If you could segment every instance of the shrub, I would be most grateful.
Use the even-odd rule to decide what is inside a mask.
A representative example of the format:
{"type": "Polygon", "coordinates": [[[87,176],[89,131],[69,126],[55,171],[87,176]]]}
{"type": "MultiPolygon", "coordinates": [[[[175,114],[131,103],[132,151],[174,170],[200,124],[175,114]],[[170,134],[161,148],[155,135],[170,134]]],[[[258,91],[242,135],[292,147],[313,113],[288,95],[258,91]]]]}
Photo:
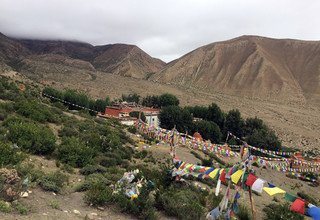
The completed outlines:
{"type": "Polygon", "coordinates": [[[112,189],[104,184],[103,182],[97,182],[90,187],[89,191],[87,191],[84,198],[86,203],[87,203],[94,206],[103,206],[108,204],[112,202],[112,189]]]}
{"type": "Polygon", "coordinates": [[[10,165],[15,165],[24,160],[26,156],[26,155],[23,154],[14,149],[8,144],[6,144],[0,141],[0,167],[10,165]]]}
{"type": "Polygon", "coordinates": [[[107,172],[107,168],[104,167],[99,165],[88,165],[86,166],[81,169],[80,170],[80,174],[85,175],[89,175],[95,173],[103,173],[107,172]]]}
{"type": "Polygon", "coordinates": [[[156,203],[157,207],[164,210],[166,214],[177,217],[180,219],[199,219],[203,218],[205,209],[201,204],[201,199],[198,193],[189,189],[180,189],[172,189],[168,190],[158,193],[156,199],[156,203]]]}
{"type": "Polygon", "coordinates": [[[35,169],[35,165],[31,163],[20,163],[22,164],[18,164],[16,168],[19,175],[20,176],[28,177],[30,182],[34,182],[38,180],[43,176],[45,175],[44,172],[36,168],[35,169]]]}
{"type": "Polygon", "coordinates": [[[60,192],[61,188],[65,185],[64,184],[68,182],[69,178],[68,176],[59,171],[55,171],[57,172],[51,173],[49,174],[44,176],[40,179],[39,184],[42,189],[46,191],[60,192]]]}
{"type": "Polygon", "coordinates": [[[23,215],[27,215],[28,213],[29,211],[30,213],[30,208],[26,205],[19,202],[15,202],[17,203],[14,203],[14,208],[19,214],[23,215]]]}
{"type": "MultiPolygon", "coordinates": [[[[106,186],[110,185],[111,183],[103,174],[99,173],[94,173],[96,174],[91,174],[85,177],[85,181],[81,183],[75,187],[75,191],[79,192],[86,191],[90,189],[97,184],[104,184],[106,186]]],[[[119,180],[119,179],[120,178],[116,179],[119,180]]]]}
{"type": "Polygon", "coordinates": [[[91,163],[92,163],[94,157],[96,153],[95,150],[87,146],[77,138],[75,137],[67,137],[62,140],[62,144],[58,147],[57,151],[57,155],[58,159],[62,162],[70,165],[74,167],[82,167],[91,163]]]}
{"type": "Polygon", "coordinates": [[[263,209],[265,216],[265,218],[263,219],[270,220],[288,219],[297,220],[301,220],[305,218],[300,214],[296,212],[290,210],[290,206],[288,203],[282,204],[275,203],[271,203],[264,208],[263,209]]]}
{"type": "Polygon", "coordinates": [[[20,119],[14,120],[16,119],[11,119],[7,123],[9,131],[8,139],[14,143],[15,143],[24,150],[31,153],[43,155],[49,154],[53,152],[55,148],[55,143],[56,139],[52,131],[47,127],[35,123],[23,121],[20,119]]]}
{"type": "Polygon", "coordinates": [[[60,205],[58,200],[51,200],[49,204],[53,209],[60,209],[60,205]]]}
{"type": "Polygon", "coordinates": [[[130,126],[128,129],[129,132],[133,134],[136,134],[137,132],[137,130],[135,126],[130,126]]]}
{"type": "Polygon", "coordinates": [[[244,205],[240,204],[239,207],[239,211],[240,212],[236,213],[237,217],[241,220],[250,220],[251,218],[251,214],[248,208],[244,205]]]}
{"type": "Polygon", "coordinates": [[[14,108],[18,114],[22,115],[33,120],[43,123],[46,122],[50,122],[54,123],[58,122],[58,116],[53,113],[51,109],[43,104],[42,104],[37,101],[33,100],[28,100],[24,99],[14,103],[14,108]]]}
{"type": "Polygon", "coordinates": [[[297,195],[303,199],[309,202],[310,203],[315,205],[318,206],[320,205],[320,201],[317,201],[316,199],[309,195],[304,192],[298,192],[297,195]]]}
{"type": "Polygon", "coordinates": [[[9,203],[4,202],[6,201],[0,200],[0,212],[7,213],[9,213],[13,211],[13,210],[9,203]]]}

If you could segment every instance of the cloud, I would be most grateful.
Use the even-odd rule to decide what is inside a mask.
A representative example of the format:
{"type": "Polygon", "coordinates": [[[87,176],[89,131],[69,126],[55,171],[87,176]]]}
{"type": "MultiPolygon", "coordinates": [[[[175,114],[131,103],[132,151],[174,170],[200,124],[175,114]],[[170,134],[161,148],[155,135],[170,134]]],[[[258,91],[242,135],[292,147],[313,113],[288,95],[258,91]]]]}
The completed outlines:
{"type": "Polygon", "coordinates": [[[242,35],[259,35],[280,38],[293,38],[311,40],[318,40],[320,36],[320,29],[318,28],[320,1],[314,0],[303,1],[299,0],[270,0],[266,1],[246,0],[166,0],[159,1],[151,0],[119,0],[115,1],[107,0],[45,0],[0,0],[0,31],[10,36],[25,38],[78,40],[97,45],[115,43],[122,43],[135,44],[153,56],[169,61],[178,57],[200,46],[217,41],[225,40],[242,35]]]}

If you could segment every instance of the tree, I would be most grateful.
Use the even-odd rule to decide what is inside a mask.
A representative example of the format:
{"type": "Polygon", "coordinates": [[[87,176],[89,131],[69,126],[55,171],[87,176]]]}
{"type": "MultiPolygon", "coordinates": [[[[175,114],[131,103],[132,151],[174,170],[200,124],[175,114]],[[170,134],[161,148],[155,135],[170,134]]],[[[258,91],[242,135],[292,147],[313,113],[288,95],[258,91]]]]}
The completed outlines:
{"type": "Polygon", "coordinates": [[[94,110],[98,111],[99,112],[104,112],[107,105],[107,102],[106,101],[101,99],[97,99],[95,102],[94,110]]]}
{"type": "Polygon", "coordinates": [[[142,103],[143,106],[152,107],[159,108],[160,106],[159,96],[148,96],[150,95],[146,96],[147,97],[143,98],[142,103]]]}
{"type": "MultiPolygon", "coordinates": [[[[77,91],[73,90],[67,90],[64,95],[64,100],[73,104],[79,105],[79,106],[88,108],[89,106],[89,99],[86,95],[82,93],[78,93],[77,91]]],[[[75,109],[79,110],[83,108],[81,108],[68,104],[70,109],[75,109]]]]}
{"type": "Polygon", "coordinates": [[[208,111],[208,107],[202,106],[198,106],[199,105],[195,106],[186,106],[185,109],[186,109],[191,113],[192,113],[194,117],[200,118],[203,119],[207,119],[208,111]]]}
{"type": "Polygon", "coordinates": [[[173,94],[165,93],[166,94],[162,94],[159,98],[159,101],[160,107],[173,106],[178,106],[179,104],[179,99],[175,96],[173,94]]]}
{"type": "Polygon", "coordinates": [[[262,129],[266,129],[267,127],[262,120],[256,117],[254,118],[247,118],[245,122],[244,131],[244,133],[247,137],[247,135],[251,135],[255,132],[254,131],[262,129]]]}
{"type": "Polygon", "coordinates": [[[225,123],[225,127],[226,131],[228,131],[235,135],[239,137],[242,137],[243,133],[243,127],[244,123],[240,113],[238,109],[233,110],[229,111],[226,117],[225,123]]]}
{"type": "Polygon", "coordinates": [[[134,93],[133,94],[129,94],[129,95],[122,94],[122,100],[128,102],[132,102],[139,103],[140,99],[140,96],[138,94],[134,93]]]}
{"type": "Polygon", "coordinates": [[[195,121],[193,130],[194,132],[196,131],[200,132],[200,133],[205,140],[210,140],[214,143],[218,143],[221,141],[222,135],[222,134],[218,125],[215,123],[211,121],[208,121],[202,120],[197,122],[196,123],[195,121]]]}
{"type": "Polygon", "coordinates": [[[191,128],[192,124],[192,117],[189,111],[185,110],[178,106],[168,106],[161,109],[159,116],[160,123],[162,128],[168,129],[172,129],[176,124],[176,129],[181,132],[185,132],[188,128],[191,128]]]}
{"type": "Polygon", "coordinates": [[[225,118],[224,114],[218,105],[214,103],[213,103],[208,107],[206,119],[214,122],[222,129],[224,126],[225,118]]]}
{"type": "Polygon", "coordinates": [[[253,146],[260,147],[265,149],[277,151],[281,149],[281,142],[272,130],[268,129],[260,129],[258,130],[254,130],[253,134],[248,136],[247,140],[248,144],[252,145],[253,146]]]}

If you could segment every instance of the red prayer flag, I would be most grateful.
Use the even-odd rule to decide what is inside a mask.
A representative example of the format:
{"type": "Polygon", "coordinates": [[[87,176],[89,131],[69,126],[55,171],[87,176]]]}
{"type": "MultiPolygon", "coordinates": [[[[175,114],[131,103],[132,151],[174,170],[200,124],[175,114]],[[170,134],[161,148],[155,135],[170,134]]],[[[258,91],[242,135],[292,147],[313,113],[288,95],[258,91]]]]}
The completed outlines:
{"type": "Polygon", "coordinates": [[[220,179],[222,182],[226,182],[226,173],[224,169],[220,175],[220,179]]]}
{"type": "Polygon", "coordinates": [[[258,178],[256,176],[250,173],[246,181],[246,185],[250,187],[251,187],[256,180],[258,178]]]}
{"type": "Polygon", "coordinates": [[[292,204],[290,208],[293,211],[295,211],[299,213],[304,214],[305,212],[305,203],[302,199],[298,198],[292,203],[292,204]]]}

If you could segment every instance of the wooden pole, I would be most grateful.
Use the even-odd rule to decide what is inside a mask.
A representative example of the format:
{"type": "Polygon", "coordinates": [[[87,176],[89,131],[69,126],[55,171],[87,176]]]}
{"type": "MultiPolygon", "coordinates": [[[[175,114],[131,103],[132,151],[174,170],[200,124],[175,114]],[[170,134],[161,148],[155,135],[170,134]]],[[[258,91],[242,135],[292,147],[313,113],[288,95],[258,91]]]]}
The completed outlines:
{"type": "Polygon", "coordinates": [[[254,203],[252,195],[252,190],[250,186],[249,189],[249,195],[251,206],[252,216],[252,220],[256,220],[255,210],[254,203]]]}

